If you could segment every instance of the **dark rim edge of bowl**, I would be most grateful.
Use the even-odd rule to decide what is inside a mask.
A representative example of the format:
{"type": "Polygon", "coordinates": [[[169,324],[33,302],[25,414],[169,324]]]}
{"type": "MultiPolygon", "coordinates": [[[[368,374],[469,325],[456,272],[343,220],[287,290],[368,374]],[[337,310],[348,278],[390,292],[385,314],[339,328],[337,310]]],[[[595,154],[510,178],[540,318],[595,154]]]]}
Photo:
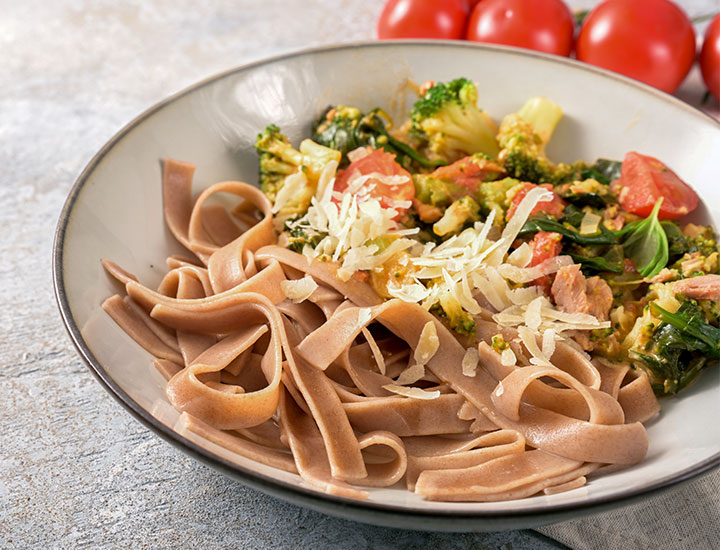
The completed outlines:
{"type": "MultiPolygon", "coordinates": [[[[65,289],[63,274],[64,240],[72,209],[90,175],[117,143],[135,128],[161,109],[183,97],[216,81],[260,66],[311,54],[361,48],[393,45],[473,48],[479,51],[499,51],[524,57],[534,57],[602,75],[657,96],[720,128],[720,122],[681,100],[633,79],[571,59],[517,48],[456,41],[398,40],[382,42],[371,41],[310,48],[281,54],[253,62],[215,74],[177,92],[156,103],[128,123],[109,139],[87,164],[74,183],[60,213],[53,243],[52,275],[56,299],[64,325],[77,351],[101,385],[138,420],[165,440],[204,463],[247,485],[271,495],[324,512],[371,523],[394,524],[383,520],[398,519],[434,520],[427,528],[462,528],[463,524],[485,520],[501,520],[508,523],[525,519],[525,526],[546,524],[563,519],[559,517],[585,515],[613,507],[629,505],[640,498],[660,493],[707,473],[720,466],[720,453],[668,477],[645,486],[617,494],[598,497],[579,503],[564,503],[548,506],[542,509],[498,510],[485,510],[474,512],[459,512],[451,510],[428,510],[369,501],[359,501],[320,493],[314,489],[296,486],[244,468],[203,448],[156,419],[129,396],[111,377],[89,349],[72,315],[65,289]]],[[[474,525],[469,528],[480,528],[488,525],[474,525]]]]}

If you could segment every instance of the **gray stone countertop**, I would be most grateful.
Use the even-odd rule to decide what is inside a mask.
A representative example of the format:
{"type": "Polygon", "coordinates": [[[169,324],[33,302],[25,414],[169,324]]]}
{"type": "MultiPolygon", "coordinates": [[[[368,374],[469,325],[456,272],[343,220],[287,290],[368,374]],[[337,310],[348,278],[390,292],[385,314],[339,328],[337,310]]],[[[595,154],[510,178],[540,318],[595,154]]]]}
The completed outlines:
{"type": "MultiPolygon", "coordinates": [[[[163,97],[214,73],[271,55],[315,45],[372,38],[382,0],[213,0],[205,2],[178,0],[54,0],[0,0],[0,332],[0,548],[347,548],[467,548],[548,549],[560,546],[531,531],[484,534],[427,533],[377,527],[337,519],[291,505],[238,484],[166,444],[137,422],[102,389],[79,358],[65,333],[54,299],[51,278],[51,257],[54,228],[66,195],[86,162],[122,125],[163,97]]],[[[694,15],[718,10],[717,0],[680,2],[694,15]]],[[[703,94],[695,73],[680,93],[684,99],[697,103],[703,94]]],[[[589,7],[595,2],[575,1],[573,7],[589,7]]]]}

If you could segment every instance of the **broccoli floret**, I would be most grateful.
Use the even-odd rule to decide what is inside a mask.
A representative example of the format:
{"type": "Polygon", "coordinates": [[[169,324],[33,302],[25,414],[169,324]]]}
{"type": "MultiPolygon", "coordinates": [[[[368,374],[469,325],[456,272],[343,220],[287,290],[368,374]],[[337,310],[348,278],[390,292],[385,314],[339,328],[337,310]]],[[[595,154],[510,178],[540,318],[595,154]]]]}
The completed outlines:
{"type": "Polygon", "coordinates": [[[369,146],[375,149],[382,148],[387,152],[394,154],[397,162],[407,169],[414,171],[415,167],[432,168],[445,163],[441,160],[431,161],[419,154],[412,146],[397,139],[389,134],[388,130],[392,125],[390,117],[380,109],[373,109],[364,115],[358,108],[341,105],[329,108],[313,125],[312,139],[324,146],[340,151],[344,157],[340,166],[346,166],[349,162],[346,154],[358,148],[369,146]]]}
{"type": "Polygon", "coordinates": [[[555,165],[545,156],[545,148],[563,114],[561,108],[549,99],[542,97],[532,97],[517,112],[506,116],[501,123],[497,139],[501,149],[498,157],[505,167],[509,175],[520,180],[535,183],[555,183],[566,179],[576,171],[571,165],[563,164],[555,165]]]}
{"type": "Polygon", "coordinates": [[[301,253],[306,245],[309,246],[314,249],[323,237],[321,234],[314,234],[308,233],[304,228],[296,227],[289,229],[289,235],[287,241],[287,247],[294,252],[301,253]]]}
{"type": "Polygon", "coordinates": [[[442,178],[432,173],[430,174],[413,174],[413,180],[415,187],[415,198],[419,201],[428,205],[436,207],[446,207],[456,199],[468,194],[469,191],[449,178],[442,178]]]}
{"type": "Polygon", "coordinates": [[[704,313],[694,300],[683,301],[675,314],[667,311],[655,303],[651,304],[651,312],[661,321],[654,330],[645,350],[631,349],[631,356],[639,360],[640,365],[648,374],[654,390],[658,395],[675,394],[691,382],[708,361],[720,360],[720,329],[708,323],[704,313]]]}
{"type": "Polygon", "coordinates": [[[492,210],[496,210],[496,221],[501,222],[505,219],[505,215],[510,205],[510,201],[508,198],[508,191],[520,183],[518,180],[509,177],[500,180],[483,182],[478,188],[476,195],[481,208],[481,212],[487,215],[492,210]]]}
{"type": "Polygon", "coordinates": [[[499,150],[495,137],[498,127],[489,115],[477,107],[477,88],[472,82],[464,78],[460,78],[447,83],[436,83],[429,87],[415,104],[411,112],[412,132],[434,157],[444,159],[450,162],[475,153],[484,153],[493,158],[497,157],[499,150]]]}
{"type": "Polygon", "coordinates": [[[479,220],[480,207],[474,199],[468,196],[465,196],[453,202],[445,211],[442,217],[433,226],[433,232],[441,237],[452,233],[459,233],[468,222],[474,222],[479,220]]]}
{"type": "Polygon", "coordinates": [[[442,167],[429,174],[416,174],[412,177],[415,184],[415,207],[422,221],[426,223],[433,223],[442,217],[443,209],[448,206],[454,201],[466,196],[470,196],[479,204],[481,212],[487,213],[501,202],[506,199],[505,194],[509,187],[497,180],[504,175],[504,169],[497,163],[490,160],[483,154],[475,154],[459,160],[448,166],[442,167]]]}
{"type": "Polygon", "coordinates": [[[500,353],[511,346],[504,338],[503,334],[497,334],[492,337],[491,343],[493,350],[500,353]]]}
{"type": "Polygon", "coordinates": [[[302,161],[301,154],[292,147],[290,143],[277,126],[269,125],[258,135],[255,145],[259,155],[259,164],[260,186],[264,193],[273,201],[286,176],[295,173],[302,161]]]}
{"type": "Polygon", "coordinates": [[[686,240],[689,248],[689,252],[699,252],[704,256],[709,256],[719,251],[716,237],[711,226],[704,227],[700,226],[693,226],[697,231],[694,233],[688,232],[692,235],[686,240]]]}
{"type": "Polygon", "coordinates": [[[274,125],[269,125],[258,135],[255,146],[259,156],[259,176],[261,188],[271,201],[275,202],[288,177],[302,172],[304,177],[293,180],[293,189],[278,215],[280,219],[304,213],[307,209],[316,188],[319,177],[324,167],[332,160],[340,161],[340,152],[323,146],[308,139],[302,141],[298,150],[294,149],[285,135],[274,125]]]}
{"type": "Polygon", "coordinates": [[[448,290],[440,294],[439,299],[439,303],[441,310],[441,317],[445,317],[450,328],[459,334],[464,335],[469,335],[474,334],[475,328],[475,321],[471,314],[464,310],[458,301],[448,290]]]}

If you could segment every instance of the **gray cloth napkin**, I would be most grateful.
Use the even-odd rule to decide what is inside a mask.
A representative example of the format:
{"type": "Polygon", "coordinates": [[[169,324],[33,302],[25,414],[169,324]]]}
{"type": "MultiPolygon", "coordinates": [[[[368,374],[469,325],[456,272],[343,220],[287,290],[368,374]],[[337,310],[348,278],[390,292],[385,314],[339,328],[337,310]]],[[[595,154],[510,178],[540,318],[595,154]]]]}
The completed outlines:
{"type": "Polygon", "coordinates": [[[576,550],[589,550],[610,549],[614,550],[675,549],[712,550],[720,548],[720,469],[677,489],[672,489],[660,495],[630,506],[580,519],[536,529],[540,532],[563,543],[576,550]]]}
{"type": "MultiPolygon", "coordinates": [[[[598,550],[602,549],[625,550],[657,549],[670,550],[720,550],[720,469],[715,471],[682,487],[670,490],[636,504],[588,517],[539,528],[538,531],[565,544],[575,550],[598,550]]],[[[705,97],[705,89],[698,70],[694,68],[676,96],[720,121],[720,104],[714,99],[705,97]]]]}

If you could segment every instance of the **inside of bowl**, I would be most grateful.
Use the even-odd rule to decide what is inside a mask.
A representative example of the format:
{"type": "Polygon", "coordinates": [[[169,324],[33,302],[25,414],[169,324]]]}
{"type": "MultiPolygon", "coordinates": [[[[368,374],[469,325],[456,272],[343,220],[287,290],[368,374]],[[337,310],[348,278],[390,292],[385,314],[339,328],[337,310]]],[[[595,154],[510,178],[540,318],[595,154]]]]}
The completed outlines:
{"type": "MultiPolygon", "coordinates": [[[[456,45],[386,44],[334,49],[293,56],[233,72],[202,84],[149,111],[120,133],[95,160],[74,194],[68,217],[63,246],[62,278],[72,322],[78,327],[96,368],[105,372],[130,399],[168,428],[176,431],[178,415],[165,398],[165,380],[151,367],[151,356],[134,343],[100,308],[101,301],[119,290],[99,265],[102,258],[112,259],[152,288],[166,272],[165,257],[182,249],[163,224],[159,160],[169,157],[197,163],[194,192],[224,179],[256,182],[257,160],[253,145],[256,134],[270,122],[279,125],[295,143],[308,134],[312,120],[330,104],[344,103],[366,109],[381,106],[399,118],[411,99],[406,82],[442,81],[464,76],[478,83],[479,105],[497,120],[518,108],[531,95],[545,95],[560,105],[565,113],[547,152],[557,162],[600,157],[621,159],[627,151],[636,150],[662,159],[697,189],[705,205],[697,216],[720,221],[720,132],[715,124],[669,97],[589,69],[549,57],[524,54],[511,50],[456,45]]],[[[602,501],[656,487],[718,460],[720,453],[720,415],[720,369],[710,367],[691,388],[675,398],[663,398],[661,416],[649,423],[650,448],[646,460],[636,466],[588,481],[586,486],[565,493],[497,503],[430,503],[400,487],[371,490],[370,501],[407,509],[466,511],[530,511],[602,501]]],[[[238,456],[180,429],[179,434],[244,469],[291,487],[305,486],[298,476],[275,470],[238,456]]]]}

